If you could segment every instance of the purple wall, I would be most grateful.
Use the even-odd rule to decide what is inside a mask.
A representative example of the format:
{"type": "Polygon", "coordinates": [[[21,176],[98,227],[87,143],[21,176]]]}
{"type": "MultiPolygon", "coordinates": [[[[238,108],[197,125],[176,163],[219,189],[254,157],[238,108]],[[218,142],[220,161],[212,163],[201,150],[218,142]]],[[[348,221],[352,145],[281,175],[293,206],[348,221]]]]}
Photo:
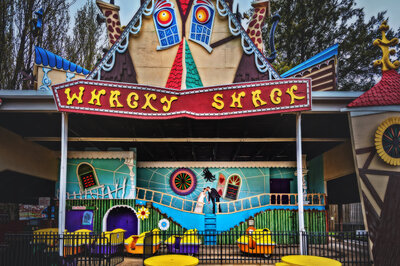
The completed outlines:
{"type": "Polygon", "coordinates": [[[90,225],[82,225],[83,216],[85,212],[91,212],[93,216],[93,211],[83,210],[71,210],[66,212],[66,230],[67,228],[68,232],[72,232],[81,229],[86,229],[93,230],[93,218],[90,225]]]}

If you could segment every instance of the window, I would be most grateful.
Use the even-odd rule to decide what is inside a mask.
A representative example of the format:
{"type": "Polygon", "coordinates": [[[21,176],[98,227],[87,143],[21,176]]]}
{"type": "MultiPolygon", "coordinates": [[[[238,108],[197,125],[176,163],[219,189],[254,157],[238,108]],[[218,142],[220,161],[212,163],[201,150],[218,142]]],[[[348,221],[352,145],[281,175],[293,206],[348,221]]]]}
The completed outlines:
{"type": "Polygon", "coordinates": [[[81,191],[92,189],[98,187],[99,185],[98,179],[94,168],[91,164],[83,162],[78,165],[77,170],[77,176],[79,184],[81,191]]]}
{"type": "Polygon", "coordinates": [[[235,173],[228,178],[228,182],[226,184],[224,198],[230,200],[237,200],[239,193],[241,185],[241,177],[235,173]]]}

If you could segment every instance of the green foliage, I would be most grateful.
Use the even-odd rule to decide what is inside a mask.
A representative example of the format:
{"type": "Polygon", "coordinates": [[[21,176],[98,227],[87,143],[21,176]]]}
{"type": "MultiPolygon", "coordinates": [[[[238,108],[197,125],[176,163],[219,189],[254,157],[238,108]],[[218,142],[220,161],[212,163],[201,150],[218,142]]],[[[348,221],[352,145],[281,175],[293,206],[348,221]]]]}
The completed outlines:
{"type": "Polygon", "coordinates": [[[95,65],[99,57],[101,57],[101,48],[103,44],[101,42],[106,42],[104,35],[106,32],[105,28],[97,24],[96,17],[99,11],[93,0],[88,0],[82,8],[78,10],[75,16],[75,23],[73,29],[73,34],[67,38],[66,47],[67,59],[87,69],[91,70],[95,65]]]}
{"type": "Polygon", "coordinates": [[[2,0],[0,3],[0,27],[2,31],[0,35],[0,47],[1,51],[0,60],[0,89],[33,89],[33,81],[34,46],[37,45],[56,53],[63,55],[64,41],[68,29],[69,17],[68,10],[69,6],[67,1],[63,0],[23,0],[19,1],[11,0],[2,0]],[[33,14],[41,8],[43,8],[43,26],[41,31],[38,35],[34,35],[32,31],[32,20],[37,17],[33,14]]]}
{"type": "MultiPolygon", "coordinates": [[[[304,0],[300,1],[288,0],[278,0],[272,2],[272,12],[278,11],[282,18],[278,25],[275,37],[277,50],[279,54],[274,66],[281,74],[334,44],[339,42],[338,71],[338,84],[340,90],[367,90],[375,84],[379,70],[373,68],[372,64],[374,60],[380,59],[381,53],[380,49],[372,46],[373,41],[380,36],[378,29],[385,16],[385,12],[381,12],[365,22],[364,9],[355,7],[355,0],[304,0]]],[[[267,38],[264,38],[267,47],[267,38]]]]}

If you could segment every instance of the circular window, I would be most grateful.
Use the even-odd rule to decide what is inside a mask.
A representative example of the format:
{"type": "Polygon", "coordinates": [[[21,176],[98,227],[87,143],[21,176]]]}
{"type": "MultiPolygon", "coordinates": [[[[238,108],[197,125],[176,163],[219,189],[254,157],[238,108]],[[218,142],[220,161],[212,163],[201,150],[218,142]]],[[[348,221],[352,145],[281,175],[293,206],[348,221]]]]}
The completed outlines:
{"type": "Polygon", "coordinates": [[[375,146],[380,157],[387,163],[391,165],[396,165],[394,166],[400,165],[400,117],[393,117],[384,121],[378,128],[375,134],[375,146]]]}
{"type": "Polygon", "coordinates": [[[187,195],[191,193],[195,190],[197,182],[195,174],[189,169],[183,168],[179,168],[172,173],[170,179],[170,185],[172,189],[176,194],[181,195],[187,195]]]}

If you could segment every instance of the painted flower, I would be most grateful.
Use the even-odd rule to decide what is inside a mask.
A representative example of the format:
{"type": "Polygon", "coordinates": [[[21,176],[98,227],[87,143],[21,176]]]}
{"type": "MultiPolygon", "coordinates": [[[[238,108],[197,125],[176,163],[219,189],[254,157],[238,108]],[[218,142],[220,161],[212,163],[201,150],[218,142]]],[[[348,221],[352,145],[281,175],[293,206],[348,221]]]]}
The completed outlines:
{"type": "Polygon", "coordinates": [[[143,220],[148,218],[150,213],[148,209],[143,206],[138,210],[138,214],[137,215],[139,219],[143,220]]]}
{"type": "Polygon", "coordinates": [[[164,231],[168,229],[170,225],[169,221],[168,220],[164,218],[165,219],[161,219],[158,224],[159,228],[164,231]]]}

